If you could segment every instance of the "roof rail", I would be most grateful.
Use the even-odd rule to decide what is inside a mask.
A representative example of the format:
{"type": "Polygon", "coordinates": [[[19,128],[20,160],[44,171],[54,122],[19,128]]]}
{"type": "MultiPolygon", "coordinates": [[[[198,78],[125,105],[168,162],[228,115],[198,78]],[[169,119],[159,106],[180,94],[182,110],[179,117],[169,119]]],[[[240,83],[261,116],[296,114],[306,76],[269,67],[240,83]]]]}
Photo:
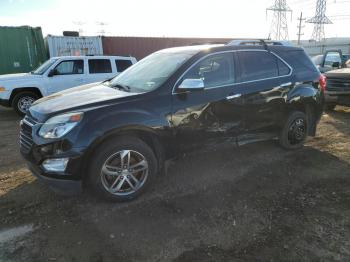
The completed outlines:
{"type": "Polygon", "coordinates": [[[235,39],[227,43],[227,45],[263,45],[267,50],[267,46],[271,45],[284,46],[293,46],[287,41],[280,41],[260,39],[235,39]]]}

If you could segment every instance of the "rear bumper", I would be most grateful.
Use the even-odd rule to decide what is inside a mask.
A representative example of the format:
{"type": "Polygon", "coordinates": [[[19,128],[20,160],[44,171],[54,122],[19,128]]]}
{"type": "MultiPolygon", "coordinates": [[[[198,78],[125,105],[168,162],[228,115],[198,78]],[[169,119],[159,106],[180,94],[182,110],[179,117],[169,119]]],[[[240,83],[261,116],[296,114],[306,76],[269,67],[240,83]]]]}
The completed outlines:
{"type": "MultiPolygon", "coordinates": [[[[27,165],[32,174],[36,177],[41,181],[48,185],[51,189],[57,193],[65,195],[74,195],[78,194],[82,192],[82,184],[81,180],[60,179],[51,177],[49,175],[51,174],[45,174],[41,169],[41,168],[27,161],[27,165]]],[[[64,174],[61,175],[64,176],[64,174]]]]}

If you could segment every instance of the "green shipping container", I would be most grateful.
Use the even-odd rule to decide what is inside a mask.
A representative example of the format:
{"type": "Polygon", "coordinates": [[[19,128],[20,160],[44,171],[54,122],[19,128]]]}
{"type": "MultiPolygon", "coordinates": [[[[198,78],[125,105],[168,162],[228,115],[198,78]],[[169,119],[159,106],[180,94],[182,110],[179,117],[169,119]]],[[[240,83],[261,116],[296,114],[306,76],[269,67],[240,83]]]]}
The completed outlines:
{"type": "Polygon", "coordinates": [[[13,27],[0,27],[0,75],[3,74],[17,73],[30,72],[47,60],[47,53],[45,47],[41,28],[39,27],[34,28],[29,26],[13,27]]]}

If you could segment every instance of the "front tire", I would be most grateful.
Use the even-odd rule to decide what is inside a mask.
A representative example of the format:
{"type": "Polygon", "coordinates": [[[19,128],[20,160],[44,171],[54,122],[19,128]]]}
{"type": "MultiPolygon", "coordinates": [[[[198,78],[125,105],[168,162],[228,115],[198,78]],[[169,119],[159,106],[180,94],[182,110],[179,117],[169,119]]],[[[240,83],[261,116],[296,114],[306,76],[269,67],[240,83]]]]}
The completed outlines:
{"type": "Polygon", "coordinates": [[[15,95],[14,99],[13,97],[12,106],[13,108],[19,116],[23,117],[34,101],[38,99],[40,97],[36,94],[28,91],[29,92],[21,92],[15,95]]]}
{"type": "Polygon", "coordinates": [[[95,152],[92,157],[88,176],[89,184],[97,194],[107,200],[118,201],[126,201],[134,199],[144,192],[144,191],[153,180],[158,170],[157,160],[151,147],[141,140],[133,137],[118,137],[104,142],[95,152]]]}
{"type": "Polygon", "coordinates": [[[289,114],[289,115],[283,127],[282,128],[279,138],[280,145],[284,148],[290,150],[299,149],[299,148],[303,147],[305,141],[307,136],[308,125],[307,120],[306,114],[300,111],[294,111],[289,114]]]}

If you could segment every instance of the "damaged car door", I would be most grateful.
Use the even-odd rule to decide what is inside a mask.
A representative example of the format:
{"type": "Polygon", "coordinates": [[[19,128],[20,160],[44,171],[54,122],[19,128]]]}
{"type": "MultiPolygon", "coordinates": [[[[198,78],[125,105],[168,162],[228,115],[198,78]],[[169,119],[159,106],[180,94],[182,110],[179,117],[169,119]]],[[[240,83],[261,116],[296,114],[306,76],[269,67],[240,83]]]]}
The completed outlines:
{"type": "Polygon", "coordinates": [[[180,141],[178,146],[182,149],[186,150],[194,146],[209,144],[224,139],[233,137],[238,134],[243,126],[241,113],[232,107],[232,101],[239,97],[239,94],[234,94],[235,74],[235,69],[233,56],[233,52],[222,52],[203,57],[189,67],[175,85],[173,92],[173,99],[172,118],[171,123],[176,133],[176,141],[180,141]]]}

